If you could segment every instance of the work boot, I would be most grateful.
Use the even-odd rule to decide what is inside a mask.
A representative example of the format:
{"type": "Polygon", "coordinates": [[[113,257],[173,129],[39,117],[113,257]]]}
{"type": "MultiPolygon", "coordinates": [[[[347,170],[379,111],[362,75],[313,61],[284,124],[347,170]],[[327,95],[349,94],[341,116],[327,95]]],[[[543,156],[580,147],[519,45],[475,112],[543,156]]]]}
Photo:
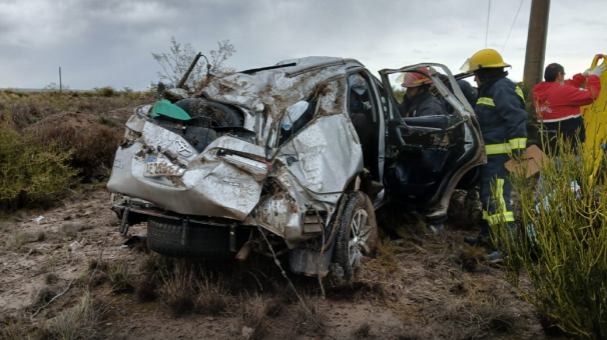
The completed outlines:
{"type": "Polygon", "coordinates": [[[499,263],[503,261],[505,257],[503,255],[500,251],[497,250],[487,255],[486,256],[486,260],[492,263],[499,263]]]}
{"type": "Polygon", "coordinates": [[[437,234],[442,232],[443,230],[444,232],[444,224],[442,223],[432,223],[434,224],[429,224],[427,229],[428,233],[433,234],[437,234]]]}

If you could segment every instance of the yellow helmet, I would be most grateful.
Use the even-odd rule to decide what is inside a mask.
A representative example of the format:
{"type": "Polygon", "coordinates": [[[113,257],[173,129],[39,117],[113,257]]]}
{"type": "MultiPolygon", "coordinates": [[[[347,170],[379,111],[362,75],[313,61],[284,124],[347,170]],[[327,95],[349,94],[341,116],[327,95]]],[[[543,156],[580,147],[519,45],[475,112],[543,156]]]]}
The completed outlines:
{"type": "Polygon", "coordinates": [[[464,63],[460,69],[461,72],[468,73],[476,71],[482,68],[497,68],[510,67],[511,65],[505,63],[500,53],[493,49],[483,49],[477,52],[464,63]]]}

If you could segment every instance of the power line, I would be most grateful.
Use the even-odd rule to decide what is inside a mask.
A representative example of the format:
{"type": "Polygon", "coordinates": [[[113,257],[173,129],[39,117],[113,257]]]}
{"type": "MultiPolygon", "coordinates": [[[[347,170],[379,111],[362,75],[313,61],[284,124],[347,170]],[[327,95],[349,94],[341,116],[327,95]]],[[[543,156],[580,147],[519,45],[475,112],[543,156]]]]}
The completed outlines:
{"type": "Polygon", "coordinates": [[[485,48],[487,48],[488,38],[489,21],[490,17],[491,1],[492,0],[489,0],[488,3],[488,11],[487,18],[486,31],[485,48]]]}
{"type": "Polygon", "coordinates": [[[521,0],[518,9],[511,27],[509,32],[507,36],[507,38],[501,51],[501,53],[503,53],[512,31],[515,24],[518,16],[522,7],[524,0],[521,0]]]}

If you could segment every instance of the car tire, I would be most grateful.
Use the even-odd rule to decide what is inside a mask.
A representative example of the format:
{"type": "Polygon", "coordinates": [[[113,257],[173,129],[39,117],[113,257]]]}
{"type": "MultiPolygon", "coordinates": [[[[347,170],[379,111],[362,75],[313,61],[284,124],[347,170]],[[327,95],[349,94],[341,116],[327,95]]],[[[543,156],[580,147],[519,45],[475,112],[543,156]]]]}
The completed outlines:
{"type": "MultiPolygon", "coordinates": [[[[147,245],[150,250],[166,256],[194,258],[223,258],[232,257],[236,254],[229,251],[229,232],[228,228],[221,226],[210,226],[191,223],[188,225],[184,239],[184,227],[182,221],[156,217],[149,217],[147,225],[147,245]],[[182,239],[186,241],[182,245],[182,239]]],[[[249,235],[248,231],[242,230],[238,230],[236,237],[237,246],[240,247],[245,243],[249,235]]]]}
{"type": "Polygon", "coordinates": [[[363,256],[369,256],[373,254],[376,248],[378,237],[377,224],[374,209],[371,201],[365,193],[359,191],[349,196],[347,200],[342,215],[337,217],[334,227],[338,228],[334,248],[332,262],[330,269],[331,275],[334,285],[344,285],[350,283],[354,277],[356,270],[360,267],[363,256]]]}
{"type": "Polygon", "coordinates": [[[225,105],[204,100],[199,98],[185,98],[174,103],[176,105],[184,110],[193,118],[206,118],[212,121],[217,127],[239,127],[243,126],[243,119],[239,113],[225,105]]]}

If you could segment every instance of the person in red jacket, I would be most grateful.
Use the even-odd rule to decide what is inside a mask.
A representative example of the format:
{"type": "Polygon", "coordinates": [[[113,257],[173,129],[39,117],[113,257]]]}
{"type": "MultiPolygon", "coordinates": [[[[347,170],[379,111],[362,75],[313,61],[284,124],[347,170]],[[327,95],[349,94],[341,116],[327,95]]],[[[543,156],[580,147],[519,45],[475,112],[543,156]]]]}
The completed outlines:
{"type": "Polygon", "coordinates": [[[544,73],[545,81],[538,84],[534,87],[533,96],[538,123],[542,124],[542,132],[544,136],[544,151],[553,154],[557,154],[556,145],[557,136],[561,136],[576,149],[577,141],[584,142],[586,133],[580,107],[591,104],[598,96],[601,89],[600,75],[605,70],[605,66],[598,66],[591,70],[587,70],[582,74],[575,74],[572,79],[564,82],[565,70],[560,64],[554,63],[547,66],[544,73]],[[584,82],[587,82],[586,88],[581,88],[584,82]]]}

